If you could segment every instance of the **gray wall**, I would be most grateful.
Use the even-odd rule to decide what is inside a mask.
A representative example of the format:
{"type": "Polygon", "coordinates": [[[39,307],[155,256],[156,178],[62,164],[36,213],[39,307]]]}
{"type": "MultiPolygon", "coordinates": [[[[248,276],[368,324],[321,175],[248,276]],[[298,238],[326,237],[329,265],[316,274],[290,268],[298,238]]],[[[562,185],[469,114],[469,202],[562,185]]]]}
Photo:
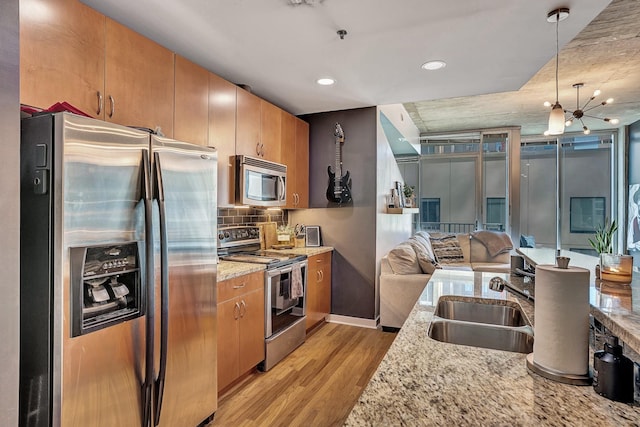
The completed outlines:
{"type": "Polygon", "coordinates": [[[332,314],[371,319],[376,319],[376,309],[375,277],[376,269],[376,107],[314,114],[301,117],[310,123],[310,156],[309,173],[310,209],[289,212],[289,223],[320,226],[324,245],[335,247],[332,266],[332,314]],[[325,194],[328,183],[327,167],[335,163],[335,142],[333,134],[336,121],[340,123],[345,133],[345,141],[343,147],[343,169],[351,172],[353,205],[328,208],[325,194]]]}
{"type": "Polygon", "coordinates": [[[0,258],[0,269],[2,276],[0,283],[0,357],[1,364],[0,371],[0,426],[18,426],[19,314],[19,233],[20,229],[19,218],[19,33],[19,0],[3,0],[0,4],[0,219],[0,234],[2,238],[2,250],[0,258]]]}

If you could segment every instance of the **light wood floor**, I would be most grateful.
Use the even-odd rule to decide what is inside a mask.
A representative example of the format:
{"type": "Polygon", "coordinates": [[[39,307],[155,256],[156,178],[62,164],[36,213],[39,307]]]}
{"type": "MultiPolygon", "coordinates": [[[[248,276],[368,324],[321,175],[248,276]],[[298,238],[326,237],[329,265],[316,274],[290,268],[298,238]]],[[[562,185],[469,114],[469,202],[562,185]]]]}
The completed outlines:
{"type": "Polygon", "coordinates": [[[304,344],[266,373],[258,372],[251,374],[244,382],[221,397],[212,426],[299,426],[312,427],[341,426],[393,341],[396,334],[358,327],[327,323],[307,338],[304,344]]]}

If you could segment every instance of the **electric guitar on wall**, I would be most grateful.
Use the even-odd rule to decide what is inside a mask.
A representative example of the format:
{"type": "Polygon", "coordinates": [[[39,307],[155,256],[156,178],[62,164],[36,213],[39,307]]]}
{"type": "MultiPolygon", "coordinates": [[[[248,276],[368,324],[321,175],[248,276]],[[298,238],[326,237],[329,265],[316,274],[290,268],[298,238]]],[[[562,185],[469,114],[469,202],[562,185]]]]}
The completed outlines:
{"type": "Polygon", "coordinates": [[[334,135],[335,139],[335,148],[336,152],[335,157],[335,166],[332,173],[332,167],[329,165],[327,169],[329,177],[328,187],[326,193],[327,200],[334,203],[343,204],[352,202],[351,187],[352,184],[349,170],[342,176],[342,145],[344,142],[344,133],[339,123],[336,123],[334,135]]]}

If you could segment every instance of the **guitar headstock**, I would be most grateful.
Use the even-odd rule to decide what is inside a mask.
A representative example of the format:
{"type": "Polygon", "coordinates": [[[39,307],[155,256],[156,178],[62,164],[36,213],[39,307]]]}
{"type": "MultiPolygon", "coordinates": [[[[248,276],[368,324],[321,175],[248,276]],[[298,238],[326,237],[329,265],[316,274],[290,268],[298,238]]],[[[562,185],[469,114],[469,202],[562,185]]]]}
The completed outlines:
{"type": "Polygon", "coordinates": [[[336,123],[335,128],[334,135],[339,142],[344,142],[344,133],[342,128],[340,124],[338,123],[336,123]]]}

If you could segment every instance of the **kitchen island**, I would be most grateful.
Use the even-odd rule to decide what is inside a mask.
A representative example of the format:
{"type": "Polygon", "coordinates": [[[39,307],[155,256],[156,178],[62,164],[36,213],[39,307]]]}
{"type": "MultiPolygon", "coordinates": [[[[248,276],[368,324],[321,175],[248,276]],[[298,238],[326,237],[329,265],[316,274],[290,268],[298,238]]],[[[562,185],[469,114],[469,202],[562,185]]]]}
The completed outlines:
{"type": "Polygon", "coordinates": [[[443,295],[456,295],[517,301],[533,323],[533,305],[508,293],[491,291],[488,281],[495,276],[512,279],[503,274],[437,270],[432,276],[394,342],[347,419],[345,426],[494,425],[640,426],[640,406],[613,402],[597,394],[591,386],[573,386],[552,381],[527,372],[525,354],[445,343],[429,338],[427,333],[438,298],[443,295]]]}

